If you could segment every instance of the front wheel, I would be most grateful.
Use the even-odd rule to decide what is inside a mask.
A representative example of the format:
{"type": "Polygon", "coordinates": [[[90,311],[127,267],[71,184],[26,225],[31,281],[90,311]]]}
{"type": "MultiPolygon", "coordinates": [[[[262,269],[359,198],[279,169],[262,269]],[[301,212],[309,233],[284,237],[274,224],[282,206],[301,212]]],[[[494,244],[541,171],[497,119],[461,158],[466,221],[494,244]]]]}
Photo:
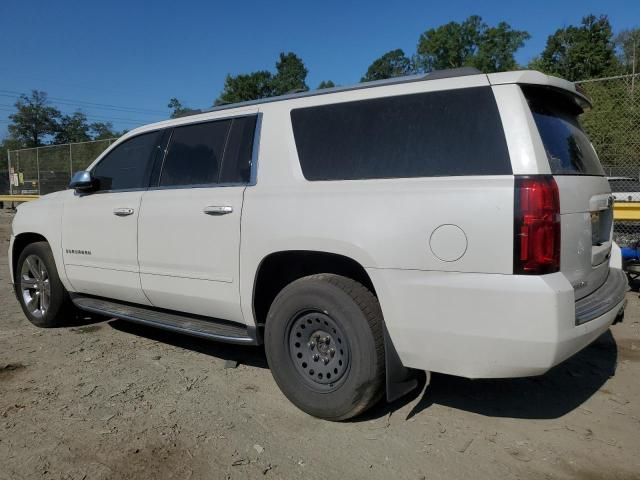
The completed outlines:
{"type": "Polygon", "coordinates": [[[15,276],[15,291],[24,313],[34,325],[46,328],[61,326],[65,324],[72,311],[71,301],[67,292],[59,278],[52,252],[47,242],[42,241],[32,243],[26,246],[19,256],[15,276]]]}
{"type": "Polygon", "coordinates": [[[269,310],[265,330],[265,348],[268,362],[277,384],[290,401],[303,411],[317,417],[335,421],[348,419],[364,412],[382,397],[385,372],[382,313],[376,297],[365,287],[352,279],[332,274],[318,274],[299,279],[286,286],[278,295],[269,310]]]}

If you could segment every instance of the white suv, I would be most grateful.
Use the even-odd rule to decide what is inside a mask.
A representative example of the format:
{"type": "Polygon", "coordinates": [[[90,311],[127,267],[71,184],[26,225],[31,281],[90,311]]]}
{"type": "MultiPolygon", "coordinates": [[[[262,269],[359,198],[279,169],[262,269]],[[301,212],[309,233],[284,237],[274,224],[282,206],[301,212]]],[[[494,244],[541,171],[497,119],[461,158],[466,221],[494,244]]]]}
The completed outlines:
{"type": "Polygon", "coordinates": [[[289,400],[312,415],[338,421],[359,414],[386,394],[391,400],[414,388],[411,368],[475,378],[539,375],[589,344],[623,314],[626,283],[617,246],[612,242],[612,196],[596,154],[576,118],[590,102],[572,83],[531,71],[488,74],[461,69],[217,107],[208,112],[140,127],[119,139],[86,170],[75,175],[68,189],[19,207],[13,226],[9,255],[15,290],[26,316],[36,325],[50,327],[64,324],[77,309],[236,344],[263,344],[275,380],[289,400]]]}

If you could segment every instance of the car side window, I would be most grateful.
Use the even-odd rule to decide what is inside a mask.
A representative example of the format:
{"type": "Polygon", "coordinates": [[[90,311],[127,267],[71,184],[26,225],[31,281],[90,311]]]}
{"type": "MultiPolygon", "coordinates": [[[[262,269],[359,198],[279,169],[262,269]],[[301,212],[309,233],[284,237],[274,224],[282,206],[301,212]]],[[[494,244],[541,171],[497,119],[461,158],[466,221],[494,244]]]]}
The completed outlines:
{"type": "Polygon", "coordinates": [[[220,177],[220,183],[241,183],[239,184],[249,183],[251,174],[252,158],[255,132],[257,119],[257,115],[233,118],[226,150],[224,156],[223,165],[220,177]]]}
{"type": "Polygon", "coordinates": [[[98,179],[98,191],[112,191],[145,188],[149,186],[150,175],[153,164],[154,153],[159,149],[162,135],[162,130],[139,135],[128,140],[117,146],[104,157],[92,170],[93,177],[98,179]]]}
{"type": "Polygon", "coordinates": [[[495,98],[490,87],[476,87],[385,97],[293,109],[291,113],[292,125],[298,154],[303,174],[307,180],[316,181],[475,175],[511,175],[512,169],[504,133],[495,98]]]}
{"type": "Polygon", "coordinates": [[[224,152],[231,123],[231,120],[219,120],[176,127],[173,131],[160,176],[159,186],[181,186],[211,184],[218,183],[224,152]]]}

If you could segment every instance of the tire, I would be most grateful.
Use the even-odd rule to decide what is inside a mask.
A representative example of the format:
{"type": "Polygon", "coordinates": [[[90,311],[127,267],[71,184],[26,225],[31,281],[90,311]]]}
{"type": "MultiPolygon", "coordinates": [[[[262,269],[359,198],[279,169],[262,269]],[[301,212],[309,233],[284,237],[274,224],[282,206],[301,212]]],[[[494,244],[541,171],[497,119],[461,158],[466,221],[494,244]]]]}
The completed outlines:
{"type": "Polygon", "coordinates": [[[15,276],[15,291],[23,311],[30,322],[39,327],[48,328],[63,326],[70,320],[74,310],[67,291],[61,283],[50,246],[47,242],[42,241],[32,243],[26,246],[19,256],[15,276]]]}
{"type": "Polygon", "coordinates": [[[277,295],[269,311],[265,328],[265,347],[268,363],[277,384],[288,399],[301,410],[313,416],[333,421],[345,420],[358,415],[376,403],[382,397],[385,374],[383,331],[383,317],[377,298],[365,287],[352,279],[332,274],[318,274],[299,279],[289,284],[277,295]]]}

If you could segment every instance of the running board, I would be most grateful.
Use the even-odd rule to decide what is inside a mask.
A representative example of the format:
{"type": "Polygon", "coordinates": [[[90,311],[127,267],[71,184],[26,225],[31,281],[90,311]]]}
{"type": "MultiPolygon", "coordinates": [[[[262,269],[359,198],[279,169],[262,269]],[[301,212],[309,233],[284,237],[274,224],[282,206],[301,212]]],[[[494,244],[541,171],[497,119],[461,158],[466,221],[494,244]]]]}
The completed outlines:
{"type": "Polygon", "coordinates": [[[101,298],[76,294],[71,294],[71,298],[75,306],[84,311],[117,318],[180,333],[229,343],[244,344],[258,344],[254,329],[250,328],[243,324],[213,318],[161,309],[101,298]]]}

